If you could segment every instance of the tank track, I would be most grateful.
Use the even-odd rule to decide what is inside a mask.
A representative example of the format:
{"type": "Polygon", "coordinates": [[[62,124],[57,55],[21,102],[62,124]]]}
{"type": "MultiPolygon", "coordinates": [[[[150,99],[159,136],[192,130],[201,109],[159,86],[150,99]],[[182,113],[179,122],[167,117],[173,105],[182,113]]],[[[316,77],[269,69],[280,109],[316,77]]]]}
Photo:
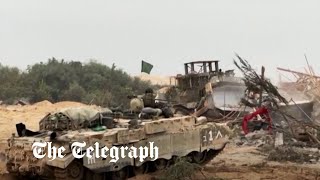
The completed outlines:
{"type": "Polygon", "coordinates": [[[54,171],[54,175],[55,179],[66,179],[68,175],[67,174],[67,169],[65,169],[55,168],[54,171]]]}
{"type": "MultiPolygon", "coordinates": [[[[56,168],[46,166],[52,176],[42,177],[33,177],[29,175],[23,176],[25,180],[25,178],[30,179],[30,178],[34,179],[59,180],[102,180],[106,179],[111,180],[124,180],[135,176],[141,174],[148,174],[156,172],[162,170],[156,168],[156,161],[152,161],[146,162],[137,169],[131,166],[128,166],[118,171],[113,172],[109,172],[97,174],[82,166],[82,161],[73,161],[72,166],[68,166],[66,169],[56,168]]],[[[194,158],[196,157],[194,153],[200,153],[198,152],[192,152],[183,157],[189,157],[192,161],[190,162],[203,166],[207,164],[211,161],[220,153],[221,153],[224,148],[217,150],[213,150],[205,151],[205,154],[202,154],[201,158],[194,158]]],[[[165,160],[167,163],[165,167],[166,168],[175,163],[178,157],[174,156],[169,160],[165,160]]],[[[16,177],[23,177],[17,174],[16,174],[16,177]]]]}
{"type": "MultiPolygon", "coordinates": [[[[119,180],[124,180],[130,178],[131,178],[137,175],[134,170],[134,167],[127,167],[115,172],[109,172],[98,174],[96,174],[85,168],[81,169],[83,170],[83,175],[84,176],[79,179],[75,178],[77,179],[70,178],[69,173],[68,174],[69,169],[68,168],[64,169],[56,168],[54,170],[54,178],[52,179],[65,179],[80,180],[82,179],[87,180],[85,179],[92,180],[102,180],[106,179],[119,180]]],[[[224,148],[223,149],[217,150],[210,150],[205,153],[205,155],[204,159],[200,162],[192,162],[199,164],[203,166],[207,164],[215,158],[224,148]]],[[[139,174],[149,174],[158,171],[160,171],[153,167],[155,167],[155,162],[147,162],[142,165],[144,165],[148,164],[148,168],[144,169],[145,170],[139,169],[139,174]]],[[[167,161],[170,162],[174,163],[176,158],[174,157],[167,161]]],[[[190,157],[192,160],[192,153],[191,153],[184,157],[190,157]]],[[[169,164],[167,167],[170,166],[169,164]]]]}
{"type": "MultiPolygon", "coordinates": [[[[205,154],[205,158],[202,162],[198,162],[190,161],[193,163],[200,164],[198,165],[204,166],[213,160],[216,156],[220,154],[224,148],[224,146],[222,149],[218,150],[211,150],[207,151],[206,156],[205,154]]],[[[148,169],[149,171],[142,174],[148,174],[153,173],[159,170],[152,171],[152,168],[149,167],[148,169]],[[150,170],[151,168],[151,172],[150,170]]],[[[170,165],[174,164],[175,160],[175,158],[173,157],[169,160],[167,161],[174,162],[170,165]]],[[[190,157],[192,160],[192,153],[191,153],[186,156],[183,157],[190,157]]],[[[131,178],[135,176],[137,175],[133,173],[132,173],[130,177],[131,178]]],[[[120,180],[118,179],[120,178],[110,178],[113,180],[120,180]]],[[[154,165],[155,162],[148,162],[146,163],[150,163],[154,165]]],[[[120,179],[121,180],[126,180],[124,179],[120,179]]]]}

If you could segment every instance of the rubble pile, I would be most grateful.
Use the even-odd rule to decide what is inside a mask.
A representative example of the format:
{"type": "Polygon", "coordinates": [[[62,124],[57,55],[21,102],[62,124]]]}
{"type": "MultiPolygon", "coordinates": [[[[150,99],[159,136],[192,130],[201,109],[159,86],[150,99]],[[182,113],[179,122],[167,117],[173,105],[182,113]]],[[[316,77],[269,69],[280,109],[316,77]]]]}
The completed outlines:
{"type": "Polygon", "coordinates": [[[255,147],[262,153],[266,155],[266,159],[270,161],[287,162],[285,161],[300,163],[320,163],[320,154],[319,145],[313,138],[317,139],[319,131],[314,131],[313,133],[307,134],[301,126],[297,125],[293,127],[295,134],[292,134],[290,129],[287,124],[283,122],[283,125],[273,129],[271,133],[264,129],[256,130],[244,135],[240,130],[242,128],[234,128],[234,133],[236,134],[231,141],[231,144],[240,148],[248,146],[255,147]]]}
{"type": "Polygon", "coordinates": [[[280,82],[280,86],[283,88],[288,88],[292,90],[296,91],[307,96],[314,101],[314,108],[313,106],[314,111],[312,113],[312,118],[314,119],[315,123],[320,124],[320,113],[319,109],[320,105],[320,77],[316,75],[314,71],[306,59],[308,66],[306,69],[306,72],[302,72],[294,71],[289,69],[279,68],[280,67],[276,68],[280,71],[292,74],[295,78],[296,76],[296,81],[294,82],[280,82]]]}
{"type": "Polygon", "coordinates": [[[287,161],[299,163],[315,163],[319,162],[320,158],[320,152],[318,148],[301,148],[289,146],[279,146],[270,151],[267,159],[273,161],[285,162],[287,161]]]}
{"type": "Polygon", "coordinates": [[[274,142],[273,137],[266,132],[267,131],[262,130],[258,130],[247,134],[248,135],[243,135],[241,134],[234,139],[233,142],[238,146],[251,146],[260,147],[266,144],[271,144],[274,142]]]}
{"type": "MultiPolygon", "coordinates": [[[[320,128],[319,123],[312,118],[318,118],[311,115],[320,114],[317,109],[312,109],[314,101],[317,101],[316,105],[319,106],[320,100],[315,99],[315,97],[320,97],[320,91],[307,91],[309,97],[311,92],[313,93],[313,99],[301,101],[289,100],[279,91],[277,87],[272,85],[270,81],[264,78],[264,73],[265,69],[262,67],[261,75],[258,74],[250,65],[247,61],[238,56],[240,63],[235,62],[235,65],[244,73],[244,80],[247,87],[246,93],[247,99],[243,102],[247,106],[253,107],[254,111],[249,117],[253,117],[257,119],[247,122],[249,127],[251,123],[251,126],[249,133],[244,131],[244,122],[246,118],[246,115],[233,127],[237,136],[232,141],[237,147],[246,146],[253,146],[258,148],[260,152],[266,154],[266,159],[270,161],[275,161],[282,162],[287,161],[299,163],[318,163],[320,159],[320,128]],[[272,122],[272,127],[267,128],[268,126],[266,119],[268,118],[270,111],[272,122]],[[261,110],[264,106],[268,109],[267,116],[264,116],[261,110]],[[268,101],[269,101],[271,105],[267,106],[262,103],[268,101]],[[250,94],[254,94],[252,98],[250,96],[250,94]],[[251,101],[250,98],[253,99],[256,101],[251,101]],[[251,102],[257,102],[255,104],[251,102]]],[[[315,82],[320,79],[309,79],[308,80],[304,79],[308,86],[312,86],[313,89],[318,89],[318,83],[315,82]]],[[[299,93],[303,94],[306,92],[301,92],[299,93]]]]}

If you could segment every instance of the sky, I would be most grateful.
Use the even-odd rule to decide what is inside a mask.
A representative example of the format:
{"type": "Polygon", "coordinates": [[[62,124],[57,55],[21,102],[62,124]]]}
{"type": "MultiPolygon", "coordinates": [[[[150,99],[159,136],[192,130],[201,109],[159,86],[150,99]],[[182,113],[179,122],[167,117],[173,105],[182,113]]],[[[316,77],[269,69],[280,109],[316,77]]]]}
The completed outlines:
{"type": "Polygon", "coordinates": [[[251,65],[258,69],[263,65],[266,67],[266,75],[274,80],[278,78],[279,74],[275,67],[281,67],[301,71],[306,67],[305,54],[316,73],[320,72],[320,66],[318,62],[320,58],[319,50],[320,46],[320,1],[314,0],[303,1],[299,0],[202,0],[113,0],[91,0],[30,0],[26,1],[10,0],[0,0],[0,64],[14,66],[24,69],[29,65],[54,57],[60,59],[88,62],[91,58],[110,66],[114,63],[118,67],[133,75],[140,75],[141,59],[155,65],[151,73],[158,75],[175,75],[184,71],[183,63],[192,61],[205,60],[220,60],[220,66],[224,69],[236,69],[233,63],[236,53],[248,60],[251,65]]]}

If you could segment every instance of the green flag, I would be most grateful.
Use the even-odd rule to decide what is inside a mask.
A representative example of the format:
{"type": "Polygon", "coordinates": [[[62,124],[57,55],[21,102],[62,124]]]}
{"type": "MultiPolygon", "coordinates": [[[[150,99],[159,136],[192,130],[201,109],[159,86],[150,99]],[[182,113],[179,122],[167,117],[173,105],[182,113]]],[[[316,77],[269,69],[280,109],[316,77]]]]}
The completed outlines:
{"type": "Polygon", "coordinates": [[[150,74],[151,71],[153,67],[153,65],[142,60],[142,63],[141,72],[144,72],[150,74]]]}

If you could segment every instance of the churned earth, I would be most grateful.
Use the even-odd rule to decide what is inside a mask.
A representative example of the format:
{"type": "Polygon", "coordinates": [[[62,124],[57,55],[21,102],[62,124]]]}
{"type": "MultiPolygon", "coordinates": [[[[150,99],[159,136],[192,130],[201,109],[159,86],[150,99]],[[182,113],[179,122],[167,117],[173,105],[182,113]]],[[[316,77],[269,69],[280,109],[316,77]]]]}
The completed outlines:
{"type": "MultiPolygon", "coordinates": [[[[275,162],[266,160],[267,156],[258,151],[256,147],[245,146],[241,147],[237,147],[233,144],[229,144],[222,153],[221,153],[205,166],[203,168],[201,172],[197,172],[193,178],[193,179],[206,180],[231,179],[248,180],[277,179],[284,180],[316,180],[320,179],[320,164],[303,164],[291,163],[287,162],[283,163],[275,162]]],[[[147,180],[156,179],[156,177],[161,177],[162,172],[154,172],[156,173],[145,175],[141,175],[130,179],[134,180],[147,180]]]]}

